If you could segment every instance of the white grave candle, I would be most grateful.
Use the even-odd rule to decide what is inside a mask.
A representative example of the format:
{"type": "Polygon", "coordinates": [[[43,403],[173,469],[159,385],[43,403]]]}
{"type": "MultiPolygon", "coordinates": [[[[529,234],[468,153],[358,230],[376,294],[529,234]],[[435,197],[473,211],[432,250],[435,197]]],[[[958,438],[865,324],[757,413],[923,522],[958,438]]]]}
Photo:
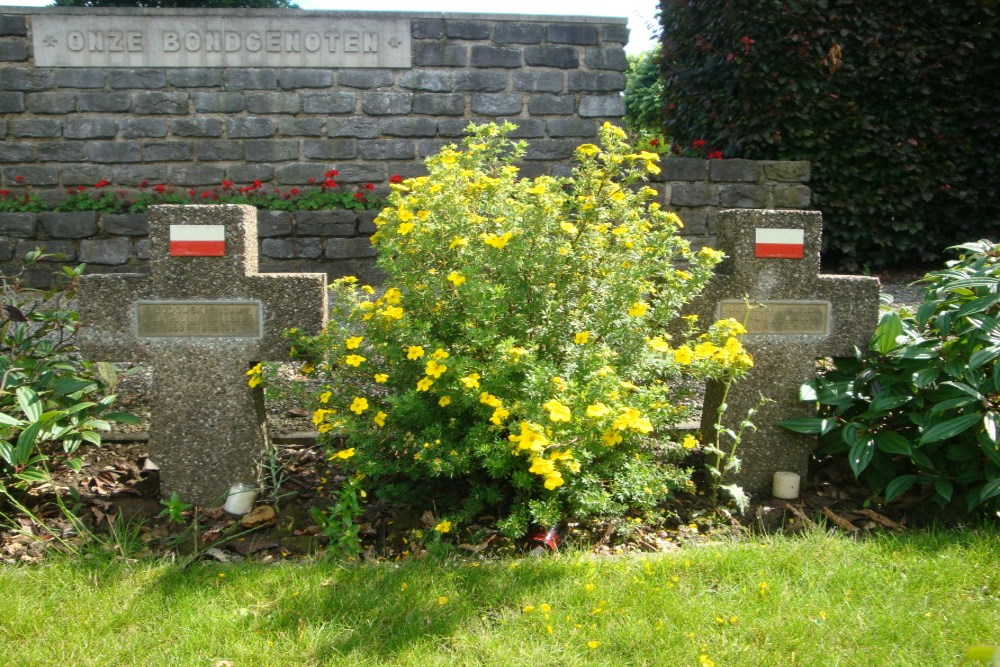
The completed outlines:
{"type": "Polygon", "coordinates": [[[772,494],[775,498],[786,499],[795,499],[799,497],[800,481],[800,475],[793,472],[783,471],[779,471],[774,473],[773,479],[772,494]]]}
{"type": "Polygon", "coordinates": [[[239,483],[231,486],[225,503],[223,508],[225,512],[237,516],[241,516],[249,512],[253,507],[258,494],[258,490],[256,486],[243,483],[239,483]]]}

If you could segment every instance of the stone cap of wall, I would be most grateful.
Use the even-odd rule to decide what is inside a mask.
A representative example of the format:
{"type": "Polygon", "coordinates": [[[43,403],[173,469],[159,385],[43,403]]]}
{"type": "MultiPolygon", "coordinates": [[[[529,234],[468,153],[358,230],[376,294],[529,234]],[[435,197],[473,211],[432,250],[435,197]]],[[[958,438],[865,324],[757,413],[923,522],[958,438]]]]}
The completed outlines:
{"type": "Polygon", "coordinates": [[[39,14],[88,15],[102,14],[120,16],[223,16],[232,18],[239,17],[268,17],[293,15],[297,17],[343,17],[434,19],[515,21],[520,22],[628,24],[625,16],[574,16],[521,14],[444,12],[420,12],[294,9],[172,8],[97,8],[75,7],[25,7],[13,6],[0,8],[0,14],[39,14]]]}

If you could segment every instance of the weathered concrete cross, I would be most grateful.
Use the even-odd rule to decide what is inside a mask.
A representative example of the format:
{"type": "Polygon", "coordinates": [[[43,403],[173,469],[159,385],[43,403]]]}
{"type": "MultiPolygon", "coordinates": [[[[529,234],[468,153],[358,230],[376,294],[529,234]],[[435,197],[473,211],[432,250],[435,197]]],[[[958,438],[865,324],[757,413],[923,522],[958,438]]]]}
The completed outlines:
{"type": "MultiPolygon", "coordinates": [[[[734,385],[725,399],[727,407],[722,425],[735,430],[751,408],[757,406],[762,395],[771,401],[761,407],[751,419],[757,430],[745,430],[737,451],[742,470],[729,478],[749,493],[769,496],[774,472],[784,470],[798,473],[805,478],[809,456],[816,443],[816,437],[793,432],[777,425],[786,418],[815,416],[812,408],[799,400],[800,383],[815,376],[816,358],[853,355],[855,347],[865,350],[878,320],[879,282],[875,277],[819,275],[822,217],[818,211],[724,210],[718,216],[718,248],[728,255],[720,270],[694,308],[703,323],[730,316],[744,323],[748,331],[743,343],[754,359],[754,366],[745,378],[734,385]]],[[[708,383],[701,427],[704,438],[712,437],[718,408],[723,398],[720,384],[708,383]]]]}
{"type": "Polygon", "coordinates": [[[326,324],[326,274],[258,274],[256,210],[248,205],[219,206],[157,206],[150,209],[149,229],[151,274],[92,275],[84,277],[79,285],[81,354],[88,359],[151,363],[153,376],[150,434],[150,457],[160,468],[162,496],[177,490],[182,500],[204,506],[219,505],[233,483],[254,483],[258,460],[269,442],[261,387],[249,388],[247,370],[259,361],[288,359],[288,343],[282,340],[282,331],[294,325],[305,331],[318,331],[326,324]]]}

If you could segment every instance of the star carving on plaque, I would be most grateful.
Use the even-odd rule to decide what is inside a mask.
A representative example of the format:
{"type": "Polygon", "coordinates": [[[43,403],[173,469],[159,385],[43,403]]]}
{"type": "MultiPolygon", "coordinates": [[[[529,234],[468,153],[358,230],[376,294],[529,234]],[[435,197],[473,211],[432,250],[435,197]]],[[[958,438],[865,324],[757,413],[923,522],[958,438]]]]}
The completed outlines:
{"type": "Polygon", "coordinates": [[[58,39],[52,35],[47,35],[43,40],[44,45],[48,47],[54,47],[58,43],[58,39]]]}
{"type": "Polygon", "coordinates": [[[396,37],[392,37],[388,42],[389,46],[393,48],[398,48],[401,44],[403,42],[396,37]]]}

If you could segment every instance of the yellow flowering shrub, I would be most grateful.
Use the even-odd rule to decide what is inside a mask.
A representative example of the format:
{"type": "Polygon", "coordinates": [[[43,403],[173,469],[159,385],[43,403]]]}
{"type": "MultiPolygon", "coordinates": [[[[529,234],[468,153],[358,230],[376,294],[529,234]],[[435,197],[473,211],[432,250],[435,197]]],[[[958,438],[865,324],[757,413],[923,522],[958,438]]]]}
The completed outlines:
{"type": "Polygon", "coordinates": [[[347,464],[370,480],[381,480],[376,490],[384,497],[435,507],[455,522],[470,522],[483,513],[501,517],[501,528],[510,535],[523,534],[530,523],[552,524],[563,518],[609,517],[662,505],[688,478],[677,464],[690,444],[667,436],[668,429],[690,415],[682,401],[690,381],[737,377],[752,363],[739,343],[740,325],[724,320],[700,335],[692,322],[671,336],[667,331],[683,304],[701,291],[722,255],[708,248],[694,253],[678,233],[682,222],[655,202],[656,191],[642,183],[646,174],[658,171],[656,154],[632,151],[621,130],[607,123],[600,132],[601,145],[585,144],[576,150],[577,163],[570,177],[521,178],[516,164],[525,146],[506,137],[513,125],[471,127],[462,147],[451,145],[427,160],[429,175],[394,184],[388,207],[376,217],[378,264],[388,278],[381,292],[347,277],[331,284],[334,308],[329,327],[319,336],[292,335],[297,355],[317,368],[317,402],[334,448],[342,435],[355,452],[347,464]]]}

